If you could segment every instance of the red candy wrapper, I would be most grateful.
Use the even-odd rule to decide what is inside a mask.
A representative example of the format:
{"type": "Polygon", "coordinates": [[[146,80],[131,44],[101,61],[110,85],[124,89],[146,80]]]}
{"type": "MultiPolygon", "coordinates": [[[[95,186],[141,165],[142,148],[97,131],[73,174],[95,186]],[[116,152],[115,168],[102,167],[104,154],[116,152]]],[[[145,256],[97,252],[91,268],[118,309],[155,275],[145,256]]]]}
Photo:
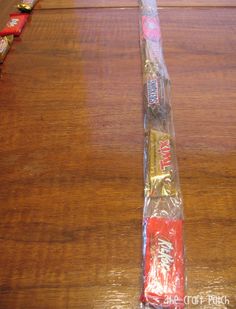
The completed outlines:
{"type": "Polygon", "coordinates": [[[144,242],[144,257],[145,261],[144,268],[144,284],[142,301],[151,305],[172,308],[184,308],[184,265],[183,250],[182,227],[182,220],[173,220],[162,218],[154,218],[148,218],[144,223],[144,233],[145,237],[144,242]]]}
{"type": "Polygon", "coordinates": [[[10,18],[5,27],[1,32],[0,30],[0,36],[5,36],[9,35],[20,36],[21,33],[26,23],[29,16],[28,14],[24,14],[12,13],[14,14],[10,14],[10,18]]]}
{"type": "Polygon", "coordinates": [[[152,41],[157,41],[159,40],[161,35],[159,25],[156,18],[154,17],[146,16],[142,16],[142,24],[143,34],[145,39],[149,39],[152,41]]]}

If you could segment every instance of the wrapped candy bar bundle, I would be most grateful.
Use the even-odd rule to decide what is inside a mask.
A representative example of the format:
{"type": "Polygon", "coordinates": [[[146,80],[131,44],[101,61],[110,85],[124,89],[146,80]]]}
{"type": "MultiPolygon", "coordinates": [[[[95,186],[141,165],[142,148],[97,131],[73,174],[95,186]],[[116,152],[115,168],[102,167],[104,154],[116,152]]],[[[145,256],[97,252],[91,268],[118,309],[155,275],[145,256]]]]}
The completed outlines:
{"type": "Polygon", "coordinates": [[[144,167],[145,195],[143,217],[143,286],[141,299],[141,303],[142,308],[168,308],[177,309],[184,308],[184,288],[185,284],[184,267],[183,222],[183,209],[182,198],[179,183],[178,170],[175,149],[174,131],[173,124],[170,100],[170,82],[163,55],[161,35],[156,0],[140,0],[140,37],[143,68],[144,106],[144,126],[145,132],[144,167]]]}
{"type": "Polygon", "coordinates": [[[9,51],[14,39],[14,37],[18,37],[21,35],[22,31],[28,20],[29,16],[38,0],[20,0],[20,1],[17,6],[20,12],[18,13],[11,13],[8,21],[4,28],[1,30],[0,28],[0,63],[1,65],[4,61],[9,51]]]}

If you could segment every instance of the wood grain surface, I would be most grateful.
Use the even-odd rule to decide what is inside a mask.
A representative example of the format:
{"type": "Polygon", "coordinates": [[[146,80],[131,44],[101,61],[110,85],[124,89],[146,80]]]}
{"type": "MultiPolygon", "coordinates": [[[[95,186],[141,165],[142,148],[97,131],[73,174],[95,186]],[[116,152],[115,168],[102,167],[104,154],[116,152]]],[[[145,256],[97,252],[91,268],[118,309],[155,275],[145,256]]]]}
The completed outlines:
{"type": "MultiPolygon", "coordinates": [[[[138,7],[139,0],[81,0],[42,0],[38,3],[37,8],[44,8],[48,9],[55,8],[76,8],[85,7],[89,8],[98,7],[138,7]]],[[[236,0],[159,0],[158,3],[159,7],[171,7],[175,6],[180,7],[195,7],[208,6],[213,7],[217,6],[222,7],[231,6],[236,7],[236,0]]]]}
{"type": "MultiPolygon", "coordinates": [[[[1,142],[0,159],[0,309],[137,309],[141,285],[141,229],[143,198],[143,128],[142,89],[138,26],[138,9],[38,10],[34,12],[21,37],[16,40],[4,64],[0,68],[0,136],[1,142]]],[[[236,68],[235,64],[236,41],[235,34],[236,28],[235,9],[160,9],[166,60],[172,80],[172,100],[177,140],[177,151],[185,208],[185,218],[186,258],[189,296],[204,296],[204,306],[191,305],[187,308],[220,309],[236,307],[235,289],[236,283],[235,203],[236,149],[236,111],[235,102],[236,68]],[[217,306],[207,303],[209,295],[226,296],[231,303],[217,306]]]]}
{"type": "MultiPolygon", "coordinates": [[[[39,0],[35,8],[36,9],[56,9],[80,8],[119,8],[138,7],[139,0],[39,0]]],[[[222,7],[236,7],[236,0],[158,0],[158,6],[161,7],[222,7]]],[[[0,11],[1,20],[10,12],[16,10],[17,4],[20,2],[17,0],[0,0],[1,13],[0,11]]]]}

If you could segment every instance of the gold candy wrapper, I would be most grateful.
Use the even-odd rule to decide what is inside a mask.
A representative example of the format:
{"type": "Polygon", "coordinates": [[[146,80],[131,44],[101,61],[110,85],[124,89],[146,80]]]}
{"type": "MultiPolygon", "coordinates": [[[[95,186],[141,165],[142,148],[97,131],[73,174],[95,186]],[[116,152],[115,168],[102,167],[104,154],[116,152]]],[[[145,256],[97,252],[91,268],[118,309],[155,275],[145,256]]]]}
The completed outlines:
{"type": "Polygon", "coordinates": [[[150,197],[159,197],[175,195],[176,193],[176,185],[174,169],[173,162],[173,147],[171,141],[170,135],[168,133],[164,133],[155,129],[151,129],[149,132],[148,151],[148,181],[149,181],[148,185],[147,192],[150,197]]]}
{"type": "Polygon", "coordinates": [[[26,13],[30,13],[34,7],[36,3],[39,0],[22,0],[18,6],[17,6],[20,11],[26,13]]]}
{"type": "Polygon", "coordinates": [[[6,36],[6,38],[8,42],[9,45],[12,45],[14,39],[14,35],[10,35],[6,36]]]}
{"type": "Polygon", "coordinates": [[[13,35],[9,35],[9,36],[0,37],[0,63],[4,63],[3,62],[8,52],[13,41],[14,37],[13,35]]]}

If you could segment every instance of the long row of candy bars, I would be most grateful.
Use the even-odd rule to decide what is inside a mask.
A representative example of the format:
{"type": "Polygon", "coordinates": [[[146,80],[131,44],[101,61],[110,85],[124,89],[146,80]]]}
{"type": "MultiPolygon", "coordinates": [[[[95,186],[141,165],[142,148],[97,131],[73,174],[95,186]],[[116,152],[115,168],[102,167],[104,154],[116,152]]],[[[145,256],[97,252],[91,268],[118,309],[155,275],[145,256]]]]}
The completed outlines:
{"type": "Polygon", "coordinates": [[[177,163],[175,152],[174,132],[170,101],[170,82],[163,55],[160,27],[157,9],[156,0],[140,0],[140,36],[143,70],[144,96],[145,114],[144,118],[145,140],[144,162],[145,166],[145,196],[143,218],[143,286],[141,299],[143,308],[184,308],[184,291],[185,279],[184,272],[183,219],[183,212],[182,199],[180,190],[177,163]]]}
{"type": "Polygon", "coordinates": [[[10,18],[7,23],[5,27],[0,32],[0,63],[3,63],[4,60],[9,51],[13,41],[15,35],[16,36],[20,36],[21,33],[27,21],[29,16],[28,13],[30,13],[33,9],[37,1],[38,0],[21,0],[19,4],[17,6],[19,10],[22,13],[14,13],[10,14],[10,18]]]}

